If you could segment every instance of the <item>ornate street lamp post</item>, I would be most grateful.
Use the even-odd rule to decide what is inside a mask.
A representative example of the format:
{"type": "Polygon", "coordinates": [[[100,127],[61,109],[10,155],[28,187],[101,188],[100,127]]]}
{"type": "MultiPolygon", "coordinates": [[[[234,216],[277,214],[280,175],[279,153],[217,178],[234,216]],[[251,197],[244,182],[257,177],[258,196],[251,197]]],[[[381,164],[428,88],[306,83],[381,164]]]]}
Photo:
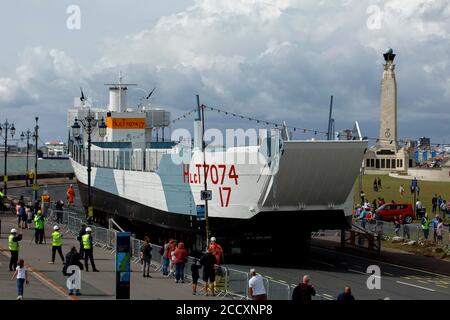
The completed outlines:
{"type": "Polygon", "coordinates": [[[26,143],[27,147],[26,152],[27,155],[26,160],[26,175],[25,173],[26,186],[30,185],[29,184],[28,176],[29,172],[29,145],[30,147],[29,141],[32,136],[32,132],[28,129],[26,132],[22,132],[20,137],[22,142],[23,141],[24,141],[26,136],[26,143]]]}
{"type": "Polygon", "coordinates": [[[38,163],[38,144],[39,136],[38,129],[39,131],[38,120],[40,118],[36,117],[35,116],[35,120],[36,124],[34,130],[33,139],[35,143],[35,168],[34,172],[33,191],[33,200],[36,202],[38,199],[38,184],[37,186],[38,180],[38,173],[37,169],[38,163]]]}
{"type": "Polygon", "coordinates": [[[91,136],[94,128],[98,126],[99,132],[99,136],[103,138],[106,134],[107,127],[104,121],[103,117],[100,122],[94,117],[89,108],[88,115],[83,119],[78,119],[76,118],[72,127],[73,136],[78,139],[80,136],[80,131],[81,127],[79,123],[82,125],[84,130],[86,130],[87,136],[88,137],[87,141],[88,145],[87,144],[88,154],[87,168],[88,178],[88,215],[90,218],[93,212],[91,197],[91,141],[92,143],[91,136]]]}
{"type": "Polygon", "coordinates": [[[4,148],[4,194],[7,195],[7,184],[8,180],[7,169],[7,162],[8,142],[8,132],[9,130],[12,139],[15,133],[15,129],[14,124],[10,124],[7,119],[4,124],[0,124],[0,136],[4,135],[3,136],[4,138],[5,143],[4,148]],[[3,135],[3,130],[5,131],[3,135]]]}

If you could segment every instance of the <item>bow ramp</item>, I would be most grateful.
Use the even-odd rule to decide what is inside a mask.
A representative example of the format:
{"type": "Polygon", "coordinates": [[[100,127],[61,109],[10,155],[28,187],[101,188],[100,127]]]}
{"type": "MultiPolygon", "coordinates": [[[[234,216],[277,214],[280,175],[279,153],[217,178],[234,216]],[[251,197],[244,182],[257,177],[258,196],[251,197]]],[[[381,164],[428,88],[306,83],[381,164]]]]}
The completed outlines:
{"type": "Polygon", "coordinates": [[[353,186],[358,175],[367,145],[367,141],[284,141],[278,164],[273,164],[272,170],[275,174],[269,179],[265,194],[261,200],[262,209],[296,210],[303,209],[321,210],[329,208],[343,209],[350,196],[353,196],[353,186]]]}

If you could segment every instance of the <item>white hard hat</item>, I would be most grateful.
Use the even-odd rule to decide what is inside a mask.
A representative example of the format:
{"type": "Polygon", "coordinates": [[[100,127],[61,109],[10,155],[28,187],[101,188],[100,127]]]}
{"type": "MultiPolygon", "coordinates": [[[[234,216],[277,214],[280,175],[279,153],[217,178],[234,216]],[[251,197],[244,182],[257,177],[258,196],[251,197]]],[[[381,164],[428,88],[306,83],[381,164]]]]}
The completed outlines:
{"type": "Polygon", "coordinates": [[[87,227],[85,231],[88,232],[92,232],[92,229],[89,227],[87,227]]]}
{"type": "Polygon", "coordinates": [[[53,228],[53,230],[59,230],[60,229],[59,226],[55,225],[53,228]]]}
{"type": "Polygon", "coordinates": [[[13,230],[12,228],[10,232],[13,233],[17,233],[17,231],[14,227],[13,230]]]}
{"type": "Polygon", "coordinates": [[[217,241],[216,240],[216,238],[215,237],[211,237],[210,241],[213,242],[217,241]]]}

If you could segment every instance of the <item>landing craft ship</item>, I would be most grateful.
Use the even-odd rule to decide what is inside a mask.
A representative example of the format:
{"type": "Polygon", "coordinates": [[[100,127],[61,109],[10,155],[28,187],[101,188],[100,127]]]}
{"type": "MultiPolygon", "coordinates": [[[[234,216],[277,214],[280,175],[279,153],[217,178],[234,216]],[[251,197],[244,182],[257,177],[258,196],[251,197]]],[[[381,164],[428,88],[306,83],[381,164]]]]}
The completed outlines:
{"type": "Polygon", "coordinates": [[[192,250],[201,250],[205,244],[205,219],[198,216],[204,209],[205,202],[201,197],[206,172],[207,188],[212,191],[212,198],[208,203],[208,214],[211,233],[220,241],[228,254],[263,253],[306,245],[312,231],[320,229],[334,229],[349,228],[351,220],[355,182],[358,175],[368,141],[306,141],[292,140],[281,130],[270,130],[264,139],[259,139],[256,145],[235,146],[226,148],[209,147],[202,151],[202,120],[199,113],[194,122],[194,141],[167,141],[153,138],[153,133],[162,131],[171,124],[170,113],[162,109],[129,109],[127,103],[128,85],[120,82],[109,86],[109,104],[105,109],[76,105],[68,111],[70,158],[80,191],[83,204],[87,208],[88,198],[87,144],[88,136],[86,130],[74,138],[72,126],[90,113],[98,122],[92,129],[91,166],[91,201],[95,214],[105,220],[111,217],[145,229],[155,242],[172,236],[190,244],[192,250]],[[98,125],[102,118],[106,125],[102,132],[98,125]]]}

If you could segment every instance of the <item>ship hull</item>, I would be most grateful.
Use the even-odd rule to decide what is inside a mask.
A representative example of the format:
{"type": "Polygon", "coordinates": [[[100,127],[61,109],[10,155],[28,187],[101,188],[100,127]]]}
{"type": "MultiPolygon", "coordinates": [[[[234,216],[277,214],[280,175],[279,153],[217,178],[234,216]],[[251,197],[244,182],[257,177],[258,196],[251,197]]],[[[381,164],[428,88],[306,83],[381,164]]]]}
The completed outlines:
{"type": "MultiPolygon", "coordinates": [[[[301,211],[268,211],[262,212],[250,219],[246,220],[240,219],[211,217],[209,220],[211,233],[222,243],[228,256],[235,254],[241,255],[268,254],[272,253],[275,248],[281,249],[285,247],[282,243],[292,243],[299,247],[307,243],[311,231],[321,229],[346,229],[351,227],[351,218],[345,215],[344,210],[303,210],[301,211]],[[258,253],[257,248],[262,249],[258,253]]],[[[94,208],[97,221],[106,224],[109,218],[114,218],[124,229],[133,230],[139,239],[148,234],[157,243],[162,243],[169,238],[176,238],[188,243],[191,251],[201,251],[204,245],[205,221],[199,220],[194,216],[184,215],[160,210],[92,187],[91,192],[91,201],[94,208]]],[[[88,186],[82,183],[78,182],[82,204],[87,207],[88,186]]]]}

